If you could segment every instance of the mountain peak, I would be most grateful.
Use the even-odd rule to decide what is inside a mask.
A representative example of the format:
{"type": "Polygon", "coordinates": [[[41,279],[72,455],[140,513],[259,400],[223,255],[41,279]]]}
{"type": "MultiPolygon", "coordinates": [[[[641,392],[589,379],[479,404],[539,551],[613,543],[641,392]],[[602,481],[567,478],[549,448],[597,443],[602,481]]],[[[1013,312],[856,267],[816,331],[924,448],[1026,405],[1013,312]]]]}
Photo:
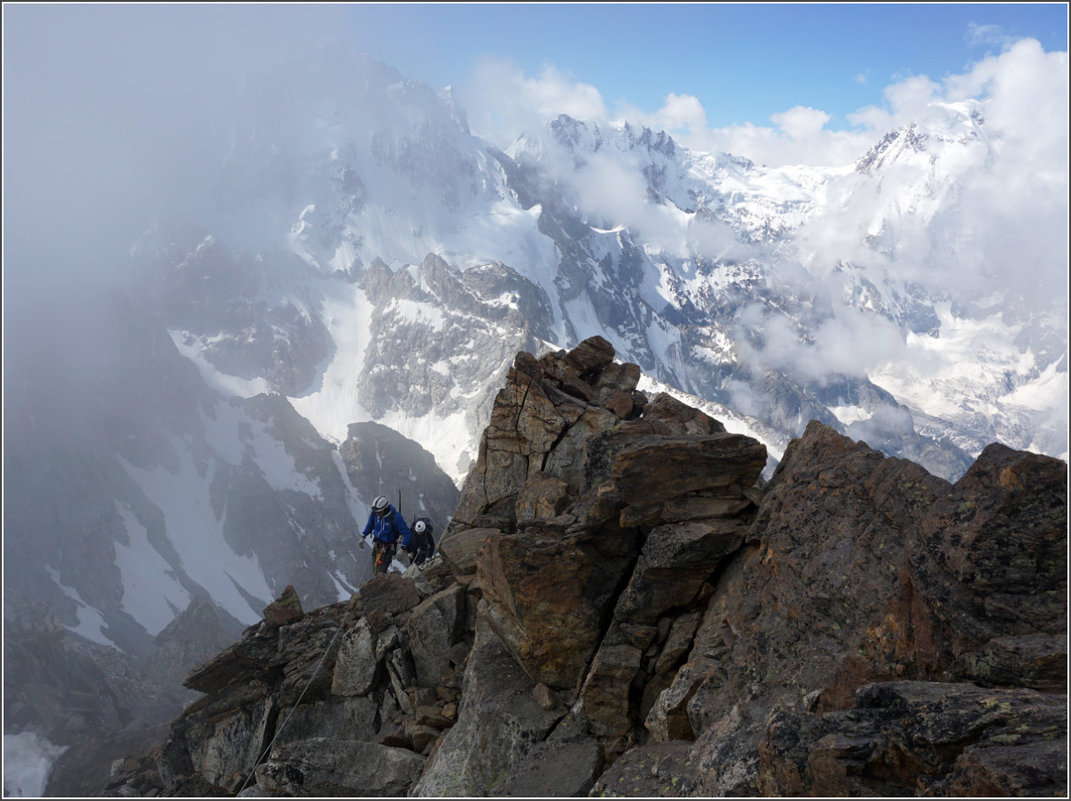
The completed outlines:
{"type": "Polygon", "coordinates": [[[965,100],[960,102],[930,103],[918,119],[885,134],[856,164],[856,172],[871,174],[880,172],[894,164],[929,162],[941,157],[943,148],[959,149],[974,147],[981,143],[988,149],[988,135],[980,104],[976,101],[965,100]]]}

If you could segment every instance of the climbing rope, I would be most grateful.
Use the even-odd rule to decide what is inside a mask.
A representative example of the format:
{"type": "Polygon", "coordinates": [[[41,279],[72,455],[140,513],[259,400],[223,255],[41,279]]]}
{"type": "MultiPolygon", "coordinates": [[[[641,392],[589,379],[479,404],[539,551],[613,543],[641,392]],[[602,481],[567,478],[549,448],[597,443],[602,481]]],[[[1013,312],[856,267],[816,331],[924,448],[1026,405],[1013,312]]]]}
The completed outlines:
{"type": "Polygon", "coordinates": [[[300,704],[337,639],[344,629],[348,613],[343,617],[333,638],[325,649],[312,673],[308,682],[281,725],[276,730],[275,735],[256,761],[236,795],[240,795],[244,790],[255,773],[255,769],[261,764],[285,729],[296,709],[300,704]]]}

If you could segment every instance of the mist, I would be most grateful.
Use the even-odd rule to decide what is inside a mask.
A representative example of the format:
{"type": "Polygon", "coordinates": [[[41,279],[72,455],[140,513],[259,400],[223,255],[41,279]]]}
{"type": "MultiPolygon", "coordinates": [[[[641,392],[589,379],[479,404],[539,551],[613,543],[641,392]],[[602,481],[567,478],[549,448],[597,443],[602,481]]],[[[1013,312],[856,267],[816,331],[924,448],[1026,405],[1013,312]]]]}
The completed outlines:
{"type": "MultiPolygon", "coordinates": [[[[253,76],[341,38],[361,39],[344,5],[11,5],[4,6],[4,354],[26,335],[69,343],[98,307],[97,298],[137,278],[126,255],[131,243],[159,217],[215,222],[212,180],[227,157],[244,89],[253,76]]],[[[800,230],[796,243],[818,256],[804,265],[786,261],[767,264],[775,279],[817,280],[833,314],[806,342],[782,324],[770,322],[765,351],[748,354],[759,363],[820,381],[825,373],[863,374],[877,364],[920,356],[878,316],[853,313],[842,302],[840,262],[866,262],[929,291],[984,305],[989,294],[1011,289],[1025,308],[1044,308],[1067,320],[1068,98],[1067,53],[1045,53],[1037,41],[1007,41],[1002,51],[939,81],[918,75],[886,86],[882,104],[858,109],[846,130],[831,130],[827,111],[798,104],[761,122],[715,130],[697,98],[671,91],[655,112],[607,103],[595,86],[574,80],[550,64],[533,77],[501,57],[481,59],[454,92],[473,133],[502,148],[561,113],[603,125],[622,119],[668,132],[689,148],[742,156],[767,166],[850,167],[889,130],[925,119],[949,103],[976,102],[1002,143],[998,160],[968,175],[964,191],[927,225],[900,232],[894,253],[861,247],[857,231],[870,225],[880,197],[862,192],[859,176],[847,175],[829,190],[842,196],[837,212],[814,217],[800,230]]],[[[698,221],[647,199],[639,174],[595,157],[580,171],[564,160],[556,170],[584,210],[605,225],[625,225],[673,255],[765,259],[768,254],[737,243],[725,225],[698,221]]]]}
{"type": "Polygon", "coordinates": [[[4,6],[4,254],[5,326],[13,322],[8,313],[54,300],[57,286],[81,286],[74,294],[120,282],[125,250],[158,214],[191,217],[209,201],[206,184],[227,152],[229,115],[249,75],[314,44],[340,13],[328,7],[311,13],[294,5],[10,5],[4,6]]]}

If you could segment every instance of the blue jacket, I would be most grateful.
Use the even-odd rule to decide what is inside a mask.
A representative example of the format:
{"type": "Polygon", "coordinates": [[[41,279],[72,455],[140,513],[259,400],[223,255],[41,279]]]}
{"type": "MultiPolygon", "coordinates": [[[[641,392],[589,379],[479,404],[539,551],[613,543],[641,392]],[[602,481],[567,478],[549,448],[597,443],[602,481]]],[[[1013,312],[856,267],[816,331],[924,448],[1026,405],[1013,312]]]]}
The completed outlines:
{"type": "Polygon", "coordinates": [[[384,516],[371,512],[361,536],[367,537],[371,532],[374,541],[390,544],[395,543],[400,535],[402,547],[408,549],[412,547],[412,540],[413,536],[402,515],[391,506],[388,514],[384,516]]]}

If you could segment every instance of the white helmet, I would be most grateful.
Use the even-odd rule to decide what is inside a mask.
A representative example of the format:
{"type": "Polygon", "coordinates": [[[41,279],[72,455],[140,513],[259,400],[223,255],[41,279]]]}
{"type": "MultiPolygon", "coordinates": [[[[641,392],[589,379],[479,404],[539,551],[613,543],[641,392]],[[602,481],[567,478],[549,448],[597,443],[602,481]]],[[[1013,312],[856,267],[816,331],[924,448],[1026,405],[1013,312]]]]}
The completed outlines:
{"type": "Polygon", "coordinates": [[[424,533],[426,526],[424,521],[420,520],[415,523],[414,527],[415,533],[424,533]]]}
{"type": "Polygon", "coordinates": [[[384,495],[380,495],[373,501],[372,510],[379,514],[385,514],[389,506],[389,501],[384,495]]]}

